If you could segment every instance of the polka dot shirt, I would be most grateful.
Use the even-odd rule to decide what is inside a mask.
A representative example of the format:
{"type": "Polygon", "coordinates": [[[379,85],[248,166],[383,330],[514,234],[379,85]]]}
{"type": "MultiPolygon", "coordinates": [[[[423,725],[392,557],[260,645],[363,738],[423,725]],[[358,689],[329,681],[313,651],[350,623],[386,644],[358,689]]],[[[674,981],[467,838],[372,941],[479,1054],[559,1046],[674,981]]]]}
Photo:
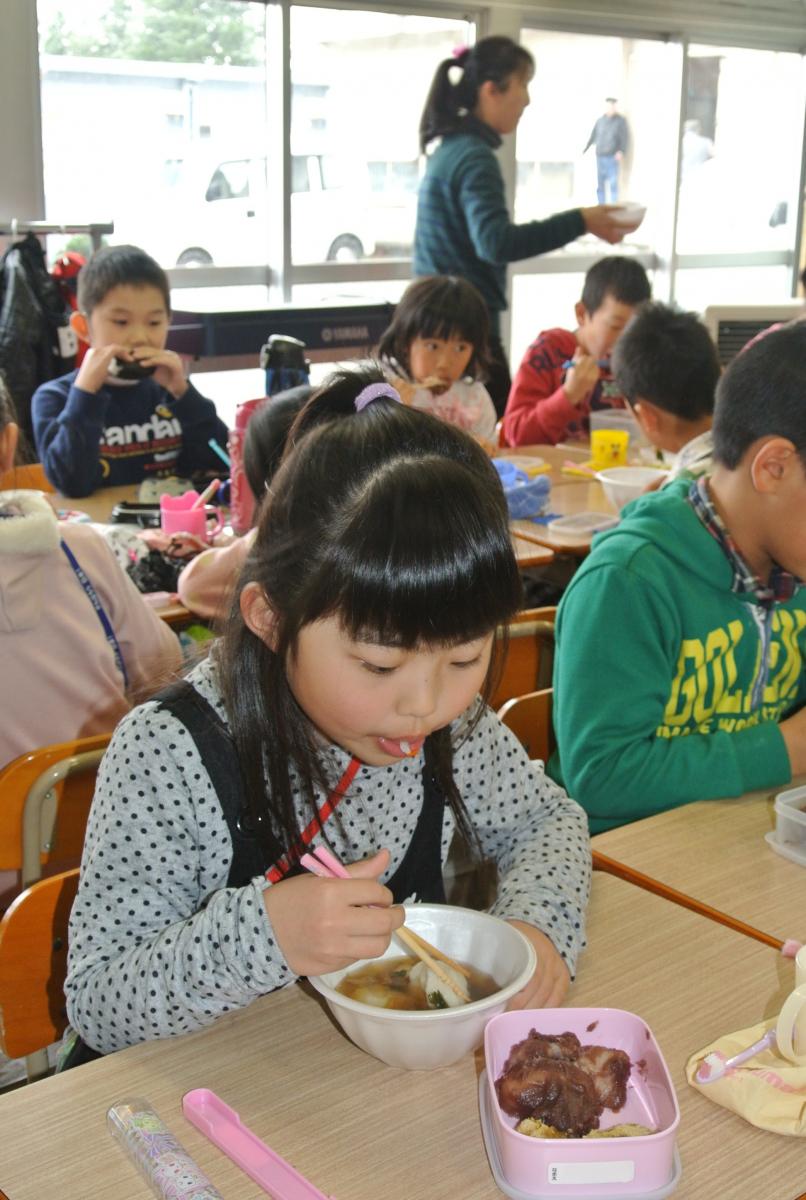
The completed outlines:
{"type": "MultiPolygon", "coordinates": [[[[280,949],[263,905],[264,878],[236,890],[226,886],[232,855],[231,839],[216,795],[192,738],[179,721],[150,701],[132,711],[119,725],[103,760],[87,829],[78,895],[71,916],[67,992],[69,1021],[92,1047],[106,1053],[130,1044],[197,1029],[295,979],[280,949]]],[[[584,941],[584,914],[590,886],[590,853],[585,812],[527,758],[519,743],[488,709],[474,730],[455,750],[455,778],[486,855],[498,862],[499,890],[493,913],[528,922],[547,934],[572,971],[584,941]]],[[[384,767],[362,766],[327,830],[333,851],[346,862],[361,858],[385,846],[392,853],[387,878],[398,867],[413,834],[423,799],[422,755],[384,767]]],[[[226,720],[211,658],[191,672],[189,679],[226,720]]],[[[455,824],[446,807],[442,833],[443,863],[447,857],[455,824]]],[[[347,766],[349,754],[332,748],[338,774],[347,766]]]]}

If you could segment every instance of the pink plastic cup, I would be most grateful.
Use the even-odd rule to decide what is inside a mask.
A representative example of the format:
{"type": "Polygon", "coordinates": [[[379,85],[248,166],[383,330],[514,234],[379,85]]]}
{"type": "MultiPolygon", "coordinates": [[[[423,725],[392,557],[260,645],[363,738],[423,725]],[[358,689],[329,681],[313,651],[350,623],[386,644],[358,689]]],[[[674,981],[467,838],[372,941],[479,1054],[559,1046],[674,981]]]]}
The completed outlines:
{"type": "Polygon", "coordinates": [[[164,493],[160,498],[160,517],[162,530],[169,534],[185,533],[210,542],[223,528],[224,522],[220,509],[212,505],[205,505],[194,509],[193,506],[200,496],[198,492],[191,490],[180,496],[171,496],[164,493]],[[214,523],[212,528],[209,523],[212,519],[214,523]]]}

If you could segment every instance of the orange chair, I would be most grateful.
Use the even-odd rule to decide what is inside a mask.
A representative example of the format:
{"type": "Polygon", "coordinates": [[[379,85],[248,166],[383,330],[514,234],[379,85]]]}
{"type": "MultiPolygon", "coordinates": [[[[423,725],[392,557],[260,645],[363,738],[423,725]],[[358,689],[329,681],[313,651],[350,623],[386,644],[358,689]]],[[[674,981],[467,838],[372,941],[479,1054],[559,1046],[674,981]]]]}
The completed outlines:
{"type": "Polygon", "coordinates": [[[37,490],[48,493],[55,493],[55,489],[50,483],[45,474],[44,469],[40,462],[26,465],[12,467],[4,472],[0,472],[0,491],[21,489],[32,490],[37,490]]]}
{"type": "Polygon", "coordinates": [[[503,668],[489,705],[497,712],[507,700],[551,686],[552,679],[556,606],[523,610],[517,614],[508,627],[508,648],[503,668]]]}
{"type": "Polygon", "coordinates": [[[552,723],[552,708],[553,692],[551,687],[508,700],[498,711],[499,718],[513,732],[524,747],[531,759],[539,759],[546,762],[555,748],[556,744],[552,723]]]}
{"type": "Polygon", "coordinates": [[[0,871],[21,871],[21,887],[27,887],[42,876],[46,867],[51,872],[78,865],[83,847],[84,834],[98,766],[111,737],[111,732],[44,747],[17,757],[0,770],[0,871]]]}
{"type": "Polygon", "coordinates": [[[60,1038],[67,1024],[64,988],[67,966],[67,937],[69,916],[77,891],[79,872],[75,869],[39,881],[18,896],[0,921],[0,1049],[10,1058],[26,1057],[29,1081],[48,1072],[46,1047],[60,1038]]]}

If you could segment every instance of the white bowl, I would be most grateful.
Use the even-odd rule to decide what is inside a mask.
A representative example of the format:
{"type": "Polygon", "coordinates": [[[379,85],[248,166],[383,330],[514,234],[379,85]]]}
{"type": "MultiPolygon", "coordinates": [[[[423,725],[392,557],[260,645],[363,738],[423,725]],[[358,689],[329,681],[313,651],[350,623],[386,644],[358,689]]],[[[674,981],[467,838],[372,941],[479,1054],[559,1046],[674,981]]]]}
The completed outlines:
{"type": "MultiPolygon", "coordinates": [[[[351,999],[335,990],[342,977],[371,960],[358,961],[345,969],[309,979],[313,987],[325,998],[332,1013],[350,1039],[363,1050],[391,1066],[418,1070],[439,1068],[453,1064],[480,1044],[489,1018],[505,1010],[508,1000],[524,987],[533,974],[537,960],[533,946],[513,925],[487,913],[454,906],[430,904],[406,905],[406,925],[448,955],[492,976],[502,988],[485,999],[454,1008],[423,1011],[407,1011],[376,1008],[351,999]]],[[[409,952],[393,938],[383,958],[399,957],[409,952]]]]}
{"type": "Polygon", "coordinates": [[[612,467],[597,473],[595,478],[601,482],[607,498],[616,509],[620,510],[630,501],[642,494],[649,484],[658,480],[660,473],[657,469],[640,467],[612,467]]]}
{"type": "Polygon", "coordinates": [[[618,203],[611,212],[612,219],[625,228],[625,231],[630,232],[636,230],[641,224],[646,213],[646,206],[633,202],[618,203]]]}

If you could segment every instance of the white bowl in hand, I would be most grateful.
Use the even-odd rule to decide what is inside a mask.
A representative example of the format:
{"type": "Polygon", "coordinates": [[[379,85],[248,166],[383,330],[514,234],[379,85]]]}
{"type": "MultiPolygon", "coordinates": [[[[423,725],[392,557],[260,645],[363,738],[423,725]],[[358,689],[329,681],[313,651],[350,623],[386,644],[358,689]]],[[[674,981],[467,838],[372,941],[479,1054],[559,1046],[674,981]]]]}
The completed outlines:
{"type": "MultiPolygon", "coordinates": [[[[416,903],[405,906],[406,925],[453,959],[491,975],[501,988],[488,997],[459,1007],[415,1011],[377,1008],[350,998],[335,990],[343,977],[374,959],[357,962],[344,969],[309,979],[312,986],[324,997],[332,1013],[350,1039],[363,1050],[391,1066],[409,1069],[434,1069],[450,1065],[480,1045],[487,1021],[504,1010],[510,999],[528,983],[538,960],[533,946],[514,926],[490,914],[454,906],[416,903]]],[[[397,958],[410,952],[393,938],[382,958],[397,958]]]]}
{"type": "Polygon", "coordinates": [[[646,213],[646,206],[632,202],[623,202],[613,206],[610,214],[612,219],[625,228],[625,232],[633,232],[640,226],[646,213]]]}
{"type": "Polygon", "coordinates": [[[627,503],[642,494],[650,483],[656,482],[662,473],[653,468],[624,466],[610,468],[596,473],[596,479],[600,481],[605,492],[606,497],[617,510],[621,510],[627,503]]]}

